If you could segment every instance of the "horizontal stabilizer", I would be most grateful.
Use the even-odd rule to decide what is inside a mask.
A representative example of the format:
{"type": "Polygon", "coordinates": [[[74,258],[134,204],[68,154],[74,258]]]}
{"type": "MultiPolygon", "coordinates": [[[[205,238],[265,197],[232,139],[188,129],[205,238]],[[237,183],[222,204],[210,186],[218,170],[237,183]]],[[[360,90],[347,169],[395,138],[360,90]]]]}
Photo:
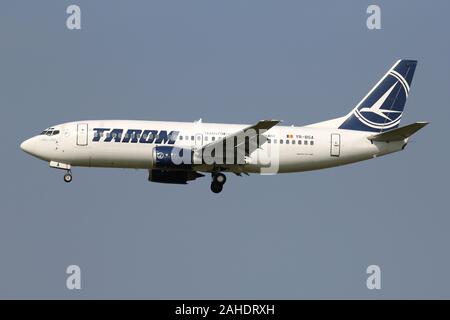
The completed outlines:
{"type": "Polygon", "coordinates": [[[419,130],[424,127],[429,123],[427,122],[417,122],[412,124],[395,129],[378,134],[367,137],[367,139],[374,141],[388,142],[393,141],[401,141],[411,136],[419,130]]]}

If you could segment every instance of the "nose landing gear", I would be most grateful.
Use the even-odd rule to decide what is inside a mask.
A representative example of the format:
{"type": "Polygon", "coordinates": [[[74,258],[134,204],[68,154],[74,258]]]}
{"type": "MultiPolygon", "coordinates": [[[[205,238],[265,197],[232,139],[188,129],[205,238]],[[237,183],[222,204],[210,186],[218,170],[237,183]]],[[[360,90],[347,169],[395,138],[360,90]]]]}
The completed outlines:
{"type": "Polygon", "coordinates": [[[63,178],[66,183],[70,183],[72,181],[71,166],[70,164],[53,161],[49,161],[49,166],[53,168],[65,170],[66,172],[66,173],[63,178]]]}
{"type": "Polygon", "coordinates": [[[219,193],[221,192],[226,181],[226,177],[224,174],[220,173],[212,173],[211,191],[214,193],[219,193]]]}
{"type": "Polygon", "coordinates": [[[67,172],[64,176],[64,178],[63,176],[65,182],[68,183],[70,183],[72,180],[72,176],[71,171],[67,171],[67,172]]]}

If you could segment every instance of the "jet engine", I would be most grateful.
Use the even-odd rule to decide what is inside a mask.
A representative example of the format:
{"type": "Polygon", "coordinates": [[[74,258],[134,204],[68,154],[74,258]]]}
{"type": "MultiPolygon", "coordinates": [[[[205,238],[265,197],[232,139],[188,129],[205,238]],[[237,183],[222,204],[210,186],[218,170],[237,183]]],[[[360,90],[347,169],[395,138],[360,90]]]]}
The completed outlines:
{"type": "Polygon", "coordinates": [[[200,177],[203,177],[204,175],[195,171],[172,171],[164,170],[154,169],[149,171],[149,176],[148,180],[154,182],[162,183],[177,184],[186,184],[187,181],[194,180],[200,177]]]}
{"type": "Polygon", "coordinates": [[[156,146],[153,150],[153,167],[159,169],[174,169],[178,170],[183,169],[191,169],[193,164],[193,150],[187,149],[171,146],[156,146]]]}

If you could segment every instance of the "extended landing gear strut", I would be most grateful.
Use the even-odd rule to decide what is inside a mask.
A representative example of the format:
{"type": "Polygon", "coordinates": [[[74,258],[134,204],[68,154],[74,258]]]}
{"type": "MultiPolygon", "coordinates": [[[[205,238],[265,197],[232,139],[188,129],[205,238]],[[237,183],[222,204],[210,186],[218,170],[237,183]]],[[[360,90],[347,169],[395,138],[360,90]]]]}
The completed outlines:
{"type": "Polygon", "coordinates": [[[70,164],[53,161],[49,161],[49,166],[53,168],[65,170],[66,172],[66,173],[63,178],[66,183],[70,183],[72,180],[71,166],[70,164]]]}
{"type": "Polygon", "coordinates": [[[221,192],[226,181],[226,177],[224,174],[220,173],[212,173],[211,191],[215,193],[219,193],[221,192]]]}
{"type": "Polygon", "coordinates": [[[63,180],[67,183],[70,183],[72,180],[72,175],[70,170],[68,170],[66,174],[65,174],[63,178],[65,179],[63,180]]]}

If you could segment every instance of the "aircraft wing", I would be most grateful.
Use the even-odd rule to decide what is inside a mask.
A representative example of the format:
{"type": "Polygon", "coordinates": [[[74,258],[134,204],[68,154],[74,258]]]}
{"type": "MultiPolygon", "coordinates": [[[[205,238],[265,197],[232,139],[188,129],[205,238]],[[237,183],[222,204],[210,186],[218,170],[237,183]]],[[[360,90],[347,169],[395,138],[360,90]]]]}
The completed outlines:
{"type": "Polygon", "coordinates": [[[417,122],[412,124],[381,133],[370,136],[366,138],[373,141],[380,141],[384,142],[395,141],[400,141],[405,139],[411,136],[419,130],[426,126],[429,122],[417,122]]]}
{"type": "Polygon", "coordinates": [[[245,155],[247,156],[250,154],[261,145],[267,141],[265,139],[260,141],[261,134],[270,129],[282,121],[276,120],[261,120],[255,124],[247,127],[241,130],[236,132],[216,141],[207,144],[203,146],[203,150],[208,149],[210,150],[222,146],[228,149],[232,148],[234,149],[240,146],[245,147],[245,155]],[[241,145],[245,144],[245,146],[241,145]]]}

